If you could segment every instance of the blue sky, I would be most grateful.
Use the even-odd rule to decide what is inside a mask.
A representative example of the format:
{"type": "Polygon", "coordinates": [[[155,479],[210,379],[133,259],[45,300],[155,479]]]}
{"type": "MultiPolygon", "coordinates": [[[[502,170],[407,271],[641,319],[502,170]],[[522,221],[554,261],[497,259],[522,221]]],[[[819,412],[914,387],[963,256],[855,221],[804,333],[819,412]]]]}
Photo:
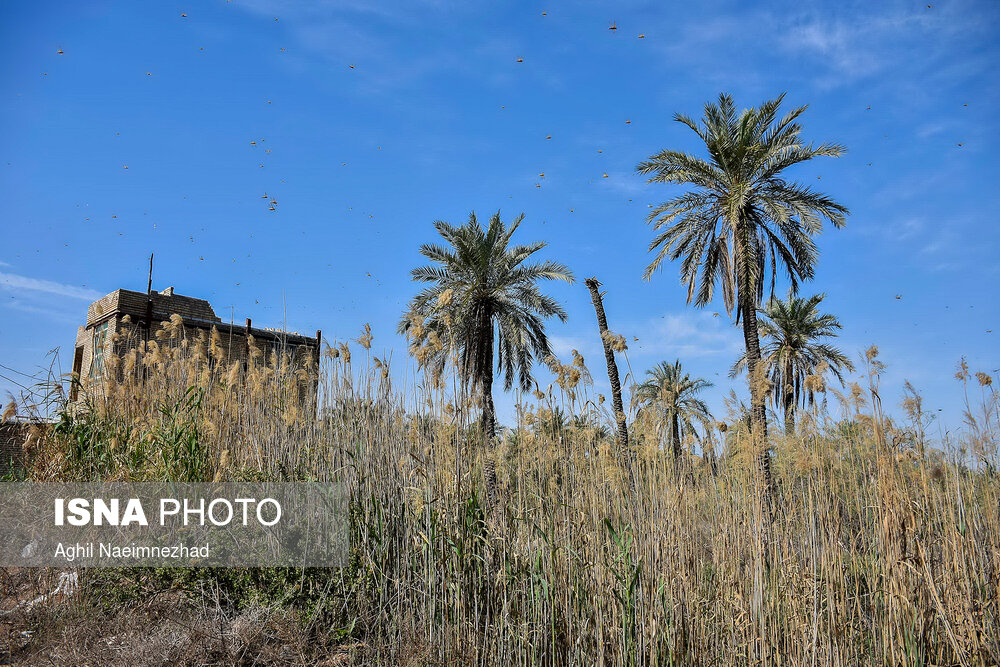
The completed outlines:
{"type": "MultiPolygon", "coordinates": [[[[606,286],[610,326],[629,337],[631,366],[638,374],[661,359],[676,359],[718,385],[706,397],[717,412],[732,385],[726,374],[743,338],[717,305],[700,311],[686,306],[675,266],[668,265],[648,283],[641,280],[651,231],[644,222],[647,207],[676,193],[671,187],[646,185],[633,171],[638,161],[666,147],[699,151],[695,135],[670,119],[676,111],[699,116],[704,102],[727,90],[745,107],[787,91],[787,104],[810,104],[803,121],[807,139],[844,143],[849,153],[801,167],[790,175],[835,197],[852,210],[846,229],[824,231],[816,278],[802,292],[827,292],[825,306],[845,324],[840,346],[852,355],[877,343],[888,366],[884,402],[896,406],[904,377],[921,390],[944,428],[959,426],[961,392],[952,375],[962,354],[976,371],[1000,369],[998,178],[1000,7],[996,2],[680,3],[273,2],[234,0],[230,2],[4,2],[0,66],[0,179],[5,200],[0,268],[0,374],[36,373],[49,350],[60,346],[63,369],[68,369],[76,327],[84,320],[88,301],[119,287],[144,290],[148,254],[156,251],[154,287],[207,298],[220,316],[349,339],[371,322],[377,352],[393,351],[399,369],[406,349],[393,330],[401,310],[415,290],[407,272],[421,262],[416,247],[433,238],[432,220],[464,221],[470,211],[527,214],[519,238],[548,240],[547,256],[567,263],[580,279],[596,274],[606,286]],[[279,202],[270,212],[264,193],[279,202]]],[[[550,287],[571,315],[549,329],[558,353],[581,350],[603,390],[603,366],[589,294],[582,283],[550,287]]],[[[17,386],[0,378],[3,395],[17,386]]]]}

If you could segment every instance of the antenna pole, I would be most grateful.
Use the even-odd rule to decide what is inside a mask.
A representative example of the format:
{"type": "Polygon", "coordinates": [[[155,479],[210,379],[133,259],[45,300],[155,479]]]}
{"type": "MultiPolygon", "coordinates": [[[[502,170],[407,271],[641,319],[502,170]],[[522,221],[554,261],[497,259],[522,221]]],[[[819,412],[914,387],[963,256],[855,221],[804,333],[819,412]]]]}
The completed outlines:
{"type": "Polygon", "coordinates": [[[151,283],[152,285],[153,257],[153,253],[151,253],[149,261],[149,269],[147,287],[147,297],[145,323],[145,342],[148,343],[151,334],[153,309],[151,283]]]}

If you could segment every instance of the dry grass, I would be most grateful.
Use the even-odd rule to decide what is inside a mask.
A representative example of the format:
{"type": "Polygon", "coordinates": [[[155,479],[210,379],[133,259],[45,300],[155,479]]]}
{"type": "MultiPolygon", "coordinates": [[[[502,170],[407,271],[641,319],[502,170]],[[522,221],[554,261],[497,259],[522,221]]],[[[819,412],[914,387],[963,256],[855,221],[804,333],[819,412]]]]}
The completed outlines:
{"type": "Polygon", "coordinates": [[[196,601],[179,589],[146,584],[132,592],[129,599],[104,600],[102,591],[96,586],[77,595],[25,609],[24,603],[51,589],[53,571],[19,570],[4,573],[5,596],[13,603],[22,603],[12,614],[0,617],[0,664],[49,665],[98,665],[105,667],[200,665],[354,665],[365,647],[356,642],[319,642],[292,612],[271,606],[252,605],[238,610],[222,605],[216,589],[209,589],[196,601]]]}
{"type": "MultiPolygon", "coordinates": [[[[89,412],[67,420],[33,452],[35,478],[341,479],[353,488],[352,565],[331,573],[324,593],[338,611],[309,620],[311,633],[364,647],[363,664],[593,665],[750,664],[849,665],[979,665],[1000,663],[1000,486],[997,479],[997,401],[992,386],[981,384],[983,407],[972,410],[965,440],[927,445],[924,417],[909,398],[912,425],[896,425],[883,415],[876,350],[870,355],[863,386],[847,391],[837,416],[818,409],[802,416],[796,437],[772,436],[777,493],[770,509],[755,490],[754,447],[737,418],[710,434],[712,455],[689,454],[680,464],[657,444],[656,423],[634,422],[637,487],[630,494],[615,456],[612,419],[583,372],[571,374],[521,408],[517,424],[491,453],[481,449],[471,402],[458,396],[455,378],[431,380],[415,374],[407,387],[392,387],[388,363],[372,356],[368,337],[361,351],[342,344],[323,355],[317,420],[307,397],[301,396],[301,372],[278,357],[242,373],[213,352],[210,340],[162,342],[144,358],[109,363],[124,378],[97,392],[89,412]],[[499,511],[486,513],[478,500],[483,461],[495,457],[502,487],[499,511]],[[143,364],[152,372],[140,383],[143,364]]],[[[976,381],[965,372],[973,395],[976,381]]]]}

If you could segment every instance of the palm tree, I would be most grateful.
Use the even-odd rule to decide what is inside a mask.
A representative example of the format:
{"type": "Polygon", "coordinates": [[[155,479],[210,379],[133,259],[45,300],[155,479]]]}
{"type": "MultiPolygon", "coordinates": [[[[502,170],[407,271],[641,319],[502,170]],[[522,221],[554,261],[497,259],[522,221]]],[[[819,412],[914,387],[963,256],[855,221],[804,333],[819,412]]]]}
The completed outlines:
{"type": "MultiPolygon", "coordinates": [[[[773,403],[783,408],[786,434],[794,433],[794,411],[797,404],[804,406],[813,402],[815,392],[806,381],[806,377],[830,371],[842,384],[842,370],[854,371],[853,363],[838,349],[819,340],[838,336],[841,325],[834,315],[819,312],[819,305],[826,296],[822,294],[806,298],[796,296],[790,291],[785,300],[772,298],[760,312],[764,317],[760,322],[761,335],[765,342],[762,352],[762,360],[769,376],[773,403]]],[[[734,365],[730,373],[731,377],[747,369],[747,358],[745,354],[734,365]]]]}
{"type": "MultiPolygon", "coordinates": [[[[481,409],[480,423],[484,440],[489,446],[496,433],[496,418],[493,398],[494,364],[503,375],[504,389],[509,390],[516,384],[526,392],[531,386],[531,370],[534,358],[544,359],[552,355],[542,320],[554,316],[565,322],[566,313],[558,302],[540,292],[537,283],[543,280],[561,280],[572,283],[574,278],[567,266],[551,261],[525,262],[545,246],[544,241],[512,246],[510,240],[525,216],[519,214],[508,227],[501,219],[499,211],[492,216],[485,230],[472,212],[466,225],[456,226],[440,220],[433,224],[447,245],[427,244],[421,246],[420,253],[434,264],[412,270],[412,280],[430,284],[413,298],[398,327],[399,332],[409,337],[421,365],[440,373],[453,352],[457,357],[457,366],[467,389],[479,397],[481,409]]],[[[487,470],[487,491],[491,496],[496,475],[487,470]]]]}
{"type": "Polygon", "coordinates": [[[540,408],[531,418],[531,422],[532,428],[535,434],[544,436],[552,440],[562,442],[562,435],[569,430],[574,423],[561,407],[555,406],[550,409],[546,408],[540,408]]]}
{"type": "Polygon", "coordinates": [[[681,363],[678,359],[672,365],[664,360],[646,372],[647,379],[637,386],[633,394],[633,401],[652,411],[660,418],[658,423],[669,427],[669,442],[676,460],[682,455],[681,443],[684,436],[696,433],[694,422],[700,422],[706,428],[711,419],[711,415],[706,404],[696,396],[703,390],[712,386],[712,382],[699,378],[693,378],[682,369],[681,363]]]}
{"type": "MultiPolygon", "coordinates": [[[[769,275],[772,293],[779,267],[786,272],[792,286],[812,277],[819,252],[813,238],[821,231],[824,218],[838,228],[844,225],[848,209],[806,186],[784,180],[783,173],[788,168],[821,156],[839,157],[846,149],[836,144],[807,145],[801,137],[801,127],[796,121],[807,107],[796,108],[779,119],[778,114],[784,95],[763,103],[759,109],[736,110],[732,97],[722,93],[716,103],[705,104],[704,116],[700,123],[685,115],[676,114],[674,119],[691,128],[706,145],[708,159],[667,149],[638,164],[637,172],[648,177],[648,182],[688,185],[691,189],[653,208],[647,218],[657,232],[648,249],[657,253],[643,275],[648,280],[666,258],[681,261],[680,274],[687,287],[687,301],[701,307],[712,301],[719,283],[726,311],[742,322],[750,387],[753,430],[762,443],[766,443],[765,393],[755,378],[761,355],[756,313],[769,275]]],[[[770,487],[770,458],[765,447],[760,460],[765,483],[770,487]]]]}

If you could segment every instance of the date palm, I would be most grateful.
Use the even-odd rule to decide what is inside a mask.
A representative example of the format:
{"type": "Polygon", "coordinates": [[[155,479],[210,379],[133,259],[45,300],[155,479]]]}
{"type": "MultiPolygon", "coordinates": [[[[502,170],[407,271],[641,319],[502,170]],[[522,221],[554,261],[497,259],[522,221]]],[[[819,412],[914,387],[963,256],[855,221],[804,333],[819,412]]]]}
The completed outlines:
{"type": "MultiPolygon", "coordinates": [[[[637,171],[651,182],[689,186],[685,192],[651,209],[648,219],[656,233],[648,248],[655,256],[643,275],[648,280],[665,259],[679,260],[682,281],[687,287],[687,301],[701,307],[713,301],[718,285],[726,309],[743,328],[746,358],[750,379],[752,424],[755,435],[766,445],[765,395],[755,372],[761,357],[757,312],[768,282],[772,291],[779,269],[785,273],[793,288],[813,275],[819,251],[814,240],[825,219],[837,227],[844,226],[847,208],[808,187],[786,180],[786,169],[821,156],[839,157],[846,149],[836,144],[814,145],[803,140],[798,119],[807,108],[799,107],[780,117],[779,110],[784,94],[758,107],[737,111],[732,97],[723,93],[716,102],[706,104],[701,122],[679,113],[674,118],[694,131],[707,148],[707,158],[667,149],[638,164],[637,171]]],[[[765,483],[770,487],[770,460],[766,447],[760,461],[765,483]]]]}
{"type": "MultiPolygon", "coordinates": [[[[797,405],[805,406],[813,401],[814,393],[805,380],[811,375],[819,375],[826,370],[843,383],[842,370],[853,371],[855,367],[840,350],[820,340],[838,336],[841,325],[834,315],[819,312],[819,306],[826,295],[820,294],[808,298],[798,297],[790,292],[785,300],[772,298],[760,312],[763,317],[759,322],[761,335],[765,344],[762,350],[762,360],[771,383],[771,395],[774,405],[783,408],[786,433],[794,433],[794,412],[797,405]]],[[[747,359],[745,354],[733,365],[731,377],[747,369],[747,359]]]]}
{"type": "Polygon", "coordinates": [[[712,386],[712,382],[699,378],[693,378],[682,369],[681,363],[678,359],[672,365],[664,360],[646,372],[647,379],[636,387],[633,393],[633,401],[653,412],[659,419],[659,423],[668,428],[668,443],[672,449],[675,459],[679,459],[682,453],[681,445],[683,436],[695,433],[695,422],[707,425],[711,418],[707,405],[696,396],[702,391],[712,386]]]}
{"type": "MultiPolygon", "coordinates": [[[[446,245],[424,244],[419,252],[433,264],[413,269],[413,281],[430,284],[413,298],[399,325],[399,332],[407,335],[418,353],[418,361],[427,368],[441,371],[451,354],[455,355],[459,372],[466,386],[481,401],[480,425],[485,442],[490,445],[496,433],[496,416],[493,398],[494,366],[502,373],[504,390],[510,390],[515,384],[525,391],[531,388],[533,359],[544,359],[552,355],[543,321],[553,316],[564,322],[567,315],[558,301],[540,292],[539,281],[560,280],[573,283],[572,273],[564,265],[551,261],[528,262],[529,258],[545,247],[544,241],[515,246],[510,241],[524,218],[522,213],[507,226],[497,211],[484,229],[472,212],[466,224],[458,226],[439,220],[433,224],[446,245]]],[[[487,491],[492,497],[495,477],[487,470],[487,491]]]]}

